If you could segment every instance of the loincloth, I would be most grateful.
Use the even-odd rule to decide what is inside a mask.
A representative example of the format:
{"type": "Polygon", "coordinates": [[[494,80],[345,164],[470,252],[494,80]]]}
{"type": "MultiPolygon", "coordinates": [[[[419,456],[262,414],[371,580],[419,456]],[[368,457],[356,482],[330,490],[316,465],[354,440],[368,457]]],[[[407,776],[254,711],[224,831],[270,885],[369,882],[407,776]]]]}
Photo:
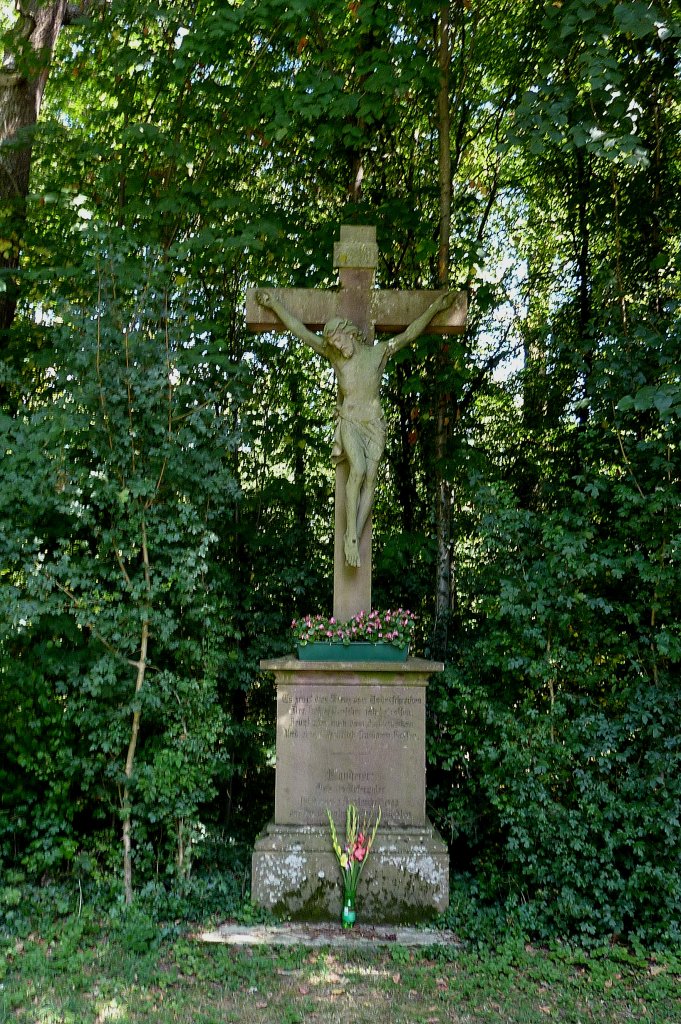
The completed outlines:
{"type": "Polygon", "coordinates": [[[343,445],[341,427],[341,421],[346,431],[351,431],[354,438],[358,441],[366,459],[376,462],[380,461],[385,445],[385,421],[382,415],[366,420],[358,420],[352,417],[344,415],[340,409],[337,413],[332,458],[334,465],[342,461],[347,457],[343,445]]]}

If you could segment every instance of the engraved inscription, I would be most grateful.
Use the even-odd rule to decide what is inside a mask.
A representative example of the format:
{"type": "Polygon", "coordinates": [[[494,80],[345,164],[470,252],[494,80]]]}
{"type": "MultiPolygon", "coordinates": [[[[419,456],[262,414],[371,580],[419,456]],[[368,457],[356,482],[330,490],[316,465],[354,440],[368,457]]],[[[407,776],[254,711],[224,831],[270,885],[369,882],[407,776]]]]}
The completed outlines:
{"type": "Polygon", "coordinates": [[[320,693],[301,695],[283,693],[280,699],[284,714],[283,733],[286,738],[308,739],[312,730],[315,737],[330,740],[342,739],[356,741],[406,739],[413,738],[415,729],[414,710],[422,707],[424,698],[421,693],[404,696],[394,694],[376,695],[370,693],[329,695],[320,693]]]}
{"type": "Polygon", "coordinates": [[[367,810],[381,806],[384,822],[421,825],[425,815],[425,765],[424,761],[425,687],[340,686],[325,685],[316,687],[280,686],[278,696],[277,769],[275,813],[277,823],[324,823],[328,806],[335,816],[344,816],[348,802],[353,802],[367,810]]]}

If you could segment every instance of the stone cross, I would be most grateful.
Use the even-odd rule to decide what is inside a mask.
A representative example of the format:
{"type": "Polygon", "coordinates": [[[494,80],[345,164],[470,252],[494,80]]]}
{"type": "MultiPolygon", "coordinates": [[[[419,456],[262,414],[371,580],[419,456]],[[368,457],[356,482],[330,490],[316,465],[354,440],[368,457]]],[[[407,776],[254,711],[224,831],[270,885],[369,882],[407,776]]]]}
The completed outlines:
{"type": "MultiPolygon", "coordinates": [[[[375,226],[340,226],[340,241],[335,243],[333,266],[339,270],[340,287],[336,290],[285,288],[267,290],[311,331],[322,330],[327,322],[338,316],[349,320],[363,330],[370,345],[374,343],[375,332],[397,333],[403,330],[421,315],[445,291],[413,290],[375,290],[374,277],[378,261],[375,226]]],[[[362,610],[371,611],[371,518],[367,523],[360,541],[360,567],[347,566],[344,553],[345,517],[345,491],[348,473],[347,462],[340,462],[336,468],[333,615],[343,622],[362,610]]],[[[466,317],[466,295],[462,291],[451,306],[434,317],[427,328],[427,333],[446,335],[464,333],[466,317]]],[[[249,329],[257,332],[285,330],[276,313],[257,302],[256,289],[248,289],[246,295],[246,322],[249,329]]]]}

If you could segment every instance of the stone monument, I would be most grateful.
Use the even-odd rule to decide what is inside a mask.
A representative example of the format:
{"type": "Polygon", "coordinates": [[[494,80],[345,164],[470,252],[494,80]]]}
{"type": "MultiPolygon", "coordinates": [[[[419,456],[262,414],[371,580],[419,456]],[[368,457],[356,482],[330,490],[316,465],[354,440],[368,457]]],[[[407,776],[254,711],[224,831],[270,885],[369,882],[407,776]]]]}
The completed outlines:
{"type": "MultiPolygon", "coordinates": [[[[297,919],[326,919],[340,916],[342,885],[329,837],[327,807],[342,832],[349,802],[368,812],[382,807],[381,825],[359,887],[360,920],[388,923],[424,919],[444,910],[448,902],[448,856],[446,846],[429,823],[425,811],[425,734],[426,688],[429,675],[443,670],[443,664],[411,658],[404,662],[307,662],[291,657],[262,661],[261,668],[274,673],[277,690],[275,820],[258,840],[253,854],[252,895],[254,902],[297,919]]],[[[336,479],[334,574],[334,615],[341,621],[371,607],[371,509],[376,470],[383,448],[384,427],[377,393],[386,360],[422,333],[463,333],[466,313],[465,295],[440,291],[375,291],[374,273],[379,258],[374,227],[343,227],[334,251],[334,265],[339,269],[340,287],[333,291],[309,289],[249,289],[246,302],[247,324],[252,331],[287,329],[332,363],[339,386],[335,445],[336,479]],[[375,332],[401,332],[374,345],[375,332]]]]}

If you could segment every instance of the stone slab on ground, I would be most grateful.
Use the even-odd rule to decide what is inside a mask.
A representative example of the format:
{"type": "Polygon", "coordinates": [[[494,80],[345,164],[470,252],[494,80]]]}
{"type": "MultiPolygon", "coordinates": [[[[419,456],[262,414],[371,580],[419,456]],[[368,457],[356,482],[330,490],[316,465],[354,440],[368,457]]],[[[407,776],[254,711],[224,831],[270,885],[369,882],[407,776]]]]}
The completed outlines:
{"type": "Polygon", "coordinates": [[[196,937],[199,941],[237,946],[284,946],[364,948],[382,945],[398,945],[408,947],[419,947],[461,945],[454,933],[445,930],[382,926],[357,926],[346,931],[338,924],[285,924],[245,926],[225,923],[214,930],[199,933],[196,937]]]}

